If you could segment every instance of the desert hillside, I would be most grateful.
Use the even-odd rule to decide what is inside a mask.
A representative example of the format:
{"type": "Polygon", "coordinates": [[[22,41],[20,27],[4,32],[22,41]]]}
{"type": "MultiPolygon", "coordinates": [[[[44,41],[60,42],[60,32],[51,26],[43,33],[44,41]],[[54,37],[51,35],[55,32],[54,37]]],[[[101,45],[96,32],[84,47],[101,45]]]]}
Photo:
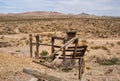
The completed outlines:
{"type": "Polygon", "coordinates": [[[80,37],[89,38],[103,38],[116,39],[120,38],[120,18],[112,17],[102,17],[89,15],[84,13],[77,15],[65,15],[61,13],[53,12],[47,12],[49,13],[41,12],[35,12],[33,13],[27,12],[25,13],[13,15],[12,16],[8,15],[0,16],[0,34],[3,35],[7,34],[11,34],[28,33],[26,34],[33,33],[48,32],[59,31],[63,32],[70,31],[76,31],[78,32],[80,37]],[[50,16],[52,15],[56,15],[54,17],[50,16]],[[43,16],[41,17],[40,17],[41,14],[43,16]],[[46,15],[49,15],[49,16],[46,17],[46,15]],[[31,16],[29,15],[33,15],[34,16],[31,16]],[[45,15],[43,15],[44,13],[45,15]]]}
{"type": "MultiPolygon", "coordinates": [[[[29,45],[30,41],[29,39],[29,35],[32,34],[33,39],[34,40],[32,40],[35,44],[36,40],[35,36],[39,34],[40,38],[39,42],[43,44],[49,44],[48,46],[40,45],[39,48],[39,56],[41,56],[43,52],[48,52],[46,56],[51,54],[51,37],[55,36],[60,37],[64,37],[66,36],[66,32],[71,31],[76,31],[79,39],[78,44],[79,46],[83,45],[87,45],[88,47],[85,53],[84,60],[85,60],[85,64],[83,76],[81,81],[120,81],[120,49],[119,51],[120,45],[120,18],[118,17],[97,16],[84,13],[79,14],[77,15],[69,14],[65,14],[57,12],[46,12],[42,11],[44,12],[28,12],[17,14],[10,13],[8,14],[0,14],[0,81],[31,81],[32,78],[33,80],[33,76],[28,75],[24,73],[23,72],[23,68],[31,69],[40,72],[44,73],[45,75],[49,75],[54,76],[59,78],[63,81],[80,81],[78,78],[78,60],[75,61],[75,66],[66,71],[62,66],[63,61],[59,59],[57,61],[57,65],[56,63],[57,70],[54,70],[42,65],[33,62],[33,60],[37,60],[34,57],[36,53],[37,49],[35,45],[33,45],[33,58],[30,58],[30,49],[29,45]]],[[[69,68],[69,66],[73,64],[71,64],[68,59],[65,64],[63,64],[65,68],[69,68]]],[[[62,46],[64,42],[60,41],[55,41],[55,45],[59,45],[62,46]]],[[[38,62],[41,62],[41,59],[37,59],[38,62]]]]}

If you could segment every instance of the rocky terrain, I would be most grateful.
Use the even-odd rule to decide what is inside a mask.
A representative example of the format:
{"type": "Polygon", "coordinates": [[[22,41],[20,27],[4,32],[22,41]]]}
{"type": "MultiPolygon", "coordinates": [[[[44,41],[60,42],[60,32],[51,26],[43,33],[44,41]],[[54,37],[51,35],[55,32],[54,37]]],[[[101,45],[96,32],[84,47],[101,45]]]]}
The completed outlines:
{"type": "Polygon", "coordinates": [[[59,31],[63,32],[68,31],[75,31],[79,32],[80,37],[89,38],[111,38],[109,39],[116,38],[120,38],[120,18],[114,17],[105,17],[95,16],[83,13],[78,15],[66,15],[61,13],[55,12],[27,12],[25,13],[17,14],[13,14],[12,16],[8,14],[6,15],[0,16],[0,34],[2,35],[7,34],[11,34],[28,33],[26,34],[33,33],[48,32],[59,31]],[[54,15],[54,17],[51,16],[54,15]],[[46,16],[47,14],[47,18],[46,16]],[[31,16],[32,15],[34,16],[31,16]]]}
{"type": "MultiPolygon", "coordinates": [[[[52,70],[50,69],[34,63],[31,61],[35,58],[29,58],[29,34],[32,34],[34,39],[33,40],[35,43],[35,35],[39,34],[41,39],[40,42],[43,43],[47,44],[51,44],[51,37],[54,36],[65,37],[65,32],[68,31],[77,31],[77,35],[79,38],[79,45],[87,44],[88,48],[85,54],[85,71],[82,78],[82,81],[120,81],[120,49],[119,51],[120,45],[120,18],[118,17],[104,17],[106,16],[101,17],[84,13],[76,15],[70,14],[64,14],[56,12],[33,12],[35,13],[29,12],[31,13],[27,12],[26,13],[18,14],[0,14],[0,81],[28,81],[33,77],[26,74],[22,73],[23,68],[27,68],[39,71],[48,74],[58,77],[63,79],[63,81],[80,81],[76,78],[78,78],[78,67],[76,62],[76,67],[68,72],[61,71],[60,69],[56,71],[57,70],[52,70]]],[[[41,45],[39,51],[40,49],[40,53],[44,50],[48,51],[49,55],[51,52],[51,48],[47,46],[43,46],[41,45]]],[[[33,52],[35,53],[36,50],[34,48],[33,52]]]]}

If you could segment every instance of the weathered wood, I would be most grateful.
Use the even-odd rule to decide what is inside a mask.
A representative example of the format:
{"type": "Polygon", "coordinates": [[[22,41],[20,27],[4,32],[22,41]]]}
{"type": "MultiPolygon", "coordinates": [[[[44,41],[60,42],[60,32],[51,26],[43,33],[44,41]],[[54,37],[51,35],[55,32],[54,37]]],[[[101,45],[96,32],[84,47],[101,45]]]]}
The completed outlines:
{"type": "Polygon", "coordinates": [[[29,40],[30,42],[30,57],[33,57],[32,52],[33,52],[32,43],[32,35],[30,33],[29,37],[30,36],[29,40]]]}
{"type": "Polygon", "coordinates": [[[43,73],[33,70],[25,69],[24,67],[23,72],[33,76],[39,79],[51,81],[62,81],[62,79],[49,75],[45,74],[47,73],[43,73]]]}
{"type": "Polygon", "coordinates": [[[39,35],[36,35],[36,47],[35,58],[39,58],[39,35]]]}
{"type": "Polygon", "coordinates": [[[29,81],[38,81],[38,79],[34,77],[29,81]]]}
{"type": "Polygon", "coordinates": [[[83,57],[81,57],[78,62],[79,66],[79,72],[78,79],[81,79],[83,70],[84,69],[83,64],[84,60],[83,57]]]}
{"type": "MultiPolygon", "coordinates": [[[[51,40],[52,42],[51,53],[52,55],[54,53],[55,49],[54,48],[54,44],[55,40],[53,36],[51,40]]],[[[53,60],[55,57],[55,55],[52,56],[54,57],[50,58],[53,60]]]]}
{"type": "Polygon", "coordinates": [[[55,70],[57,70],[57,67],[56,67],[50,63],[48,62],[43,62],[45,63],[41,62],[40,62],[33,60],[33,62],[41,65],[48,68],[55,70]]]}
{"type": "Polygon", "coordinates": [[[76,54],[77,52],[78,40],[77,38],[74,43],[75,43],[75,47],[73,53],[73,60],[72,58],[73,62],[75,62],[76,54]]]}
{"type": "MultiPolygon", "coordinates": [[[[53,46],[50,44],[47,44],[39,43],[39,45],[49,46],[53,46]]],[[[62,46],[57,45],[53,45],[55,47],[60,48],[62,46]]],[[[34,45],[36,45],[36,43],[31,43],[34,45]]]]}
{"type": "MultiPolygon", "coordinates": [[[[60,48],[51,55],[53,56],[54,55],[62,49],[68,45],[73,42],[77,39],[77,37],[73,37],[72,39],[67,42],[62,46],[60,47],[62,48],[60,48]]],[[[53,65],[55,63],[58,58],[59,60],[59,57],[63,54],[61,53],[52,61],[53,65]]]]}
{"type": "MultiPolygon", "coordinates": [[[[63,49],[63,59],[65,62],[65,53],[66,55],[65,46],[63,49]]],[[[66,41],[66,40],[64,40],[63,42],[65,45],[66,41]]]]}
{"type": "Polygon", "coordinates": [[[55,39],[61,40],[65,40],[65,38],[61,37],[52,37],[55,39]]]}

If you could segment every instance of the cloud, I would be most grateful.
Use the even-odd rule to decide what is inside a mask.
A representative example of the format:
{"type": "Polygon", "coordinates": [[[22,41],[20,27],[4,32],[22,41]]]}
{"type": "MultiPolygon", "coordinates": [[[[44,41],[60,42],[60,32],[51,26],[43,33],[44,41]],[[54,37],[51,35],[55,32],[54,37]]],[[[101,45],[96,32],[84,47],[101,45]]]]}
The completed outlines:
{"type": "Polygon", "coordinates": [[[0,12],[7,12],[11,11],[12,12],[18,12],[33,11],[57,11],[65,13],[77,13],[77,14],[82,12],[91,13],[89,14],[104,15],[119,15],[120,13],[120,1],[118,0],[114,1],[116,0],[4,0],[0,1],[0,12]],[[11,9],[12,10],[7,10],[7,9],[11,9]],[[118,13],[115,13],[116,12],[118,13]]]}

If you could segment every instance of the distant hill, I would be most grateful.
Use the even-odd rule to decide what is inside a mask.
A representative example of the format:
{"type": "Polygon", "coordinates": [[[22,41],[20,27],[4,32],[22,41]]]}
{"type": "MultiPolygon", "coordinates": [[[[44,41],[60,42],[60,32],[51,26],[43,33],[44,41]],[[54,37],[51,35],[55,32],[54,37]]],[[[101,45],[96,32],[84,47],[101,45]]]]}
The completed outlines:
{"type": "Polygon", "coordinates": [[[38,11],[34,12],[26,12],[17,14],[15,15],[24,16],[46,16],[59,15],[63,15],[63,13],[55,12],[49,12],[41,11],[38,11]]]}
{"type": "Polygon", "coordinates": [[[16,13],[8,13],[6,14],[0,13],[0,16],[13,16],[17,17],[15,16],[20,17],[24,17],[22,18],[26,17],[24,18],[28,17],[26,18],[31,17],[36,17],[34,18],[39,17],[37,18],[42,17],[52,17],[50,18],[54,17],[52,18],[56,17],[61,18],[68,17],[66,18],[72,17],[77,18],[81,17],[79,18],[110,18],[114,16],[97,16],[93,14],[90,14],[83,12],[79,14],[71,14],[73,13],[69,14],[70,13],[66,14],[58,12],[46,11],[33,11],[35,12],[30,12],[16,13]]]}
{"type": "Polygon", "coordinates": [[[46,16],[44,17],[49,16],[54,16],[65,15],[63,13],[57,12],[52,12],[40,11],[36,11],[34,12],[30,12],[18,13],[19,14],[12,13],[4,14],[0,13],[0,16],[46,16]]]}

